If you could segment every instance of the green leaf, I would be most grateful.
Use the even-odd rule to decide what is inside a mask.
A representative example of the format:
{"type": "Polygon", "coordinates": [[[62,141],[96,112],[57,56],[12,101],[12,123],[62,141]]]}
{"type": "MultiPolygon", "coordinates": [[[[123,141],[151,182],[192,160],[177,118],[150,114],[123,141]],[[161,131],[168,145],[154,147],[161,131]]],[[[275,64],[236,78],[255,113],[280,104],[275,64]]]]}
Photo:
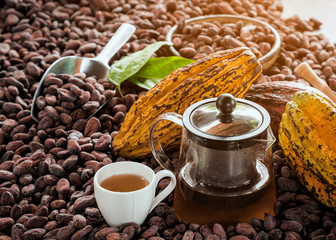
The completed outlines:
{"type": "Polygon", "coordinates": [[[168,75],[173,71],[179,68],[192,63],[194,62],[194,60],[176,56],[170,56],[172,57],[150,58],[149,60],[138,72],[133,75],[134,77],[141,78],[156,79],[161,79],[168,75]]]}
{"type": "Polygon", "coordinates": [[[140,70],[127,80],[131,82],[136,85],[148,90],[153,87],[165,77],[175,70],[179,68],[194,62],[194,60],[175,56],[170,57],[152,58],[151,57],[148,61],[140,70]]]}
{"type": "Polygon", "coordinates": [[[114,63],[110,68],[108,78],[111,82],[118,86],[120,92],[120,84],[127,79],[132,76],[142,68],[150,58],[152,54],[158,50],[161,46],[166,45],[172,45],[172,42],[163,41],[159,41],[161,42],[156,42],[144,48],[144,49],[131,54],[114,63]]]}
{"type": "Polygon", "coordinates": [[[142,78],[132,77],[127,80],[138,86],[140,86],[140,87],[148,90],[155,86],[157,83],[161,81],[161,79],[154,79],[142,78]]]}

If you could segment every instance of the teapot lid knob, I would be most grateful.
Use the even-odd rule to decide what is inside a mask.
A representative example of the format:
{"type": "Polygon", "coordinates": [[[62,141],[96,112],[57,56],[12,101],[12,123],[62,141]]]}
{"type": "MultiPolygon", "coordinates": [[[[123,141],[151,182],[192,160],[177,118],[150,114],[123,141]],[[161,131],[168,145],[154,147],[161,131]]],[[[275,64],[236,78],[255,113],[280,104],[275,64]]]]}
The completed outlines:
{"type": "Polygon", "coordinates": [[[216,106],[220,114],[219,118],[222,123],[230,123],[232,122],[234,118],[233,119],[232,113],[235,109],[236,105],[236,101],[234,97],[231,94],[225,93],[219,96],[216,101],[216,106]]]}
{"type": "Polygon", "coordinates": [[[235,109],[236,105],[236,101],[234,97],[231,94],[225,93],[219,96],[216,101],[216,106],[218,110],[219,110],[222,115],[231,114],[235,109]]]}

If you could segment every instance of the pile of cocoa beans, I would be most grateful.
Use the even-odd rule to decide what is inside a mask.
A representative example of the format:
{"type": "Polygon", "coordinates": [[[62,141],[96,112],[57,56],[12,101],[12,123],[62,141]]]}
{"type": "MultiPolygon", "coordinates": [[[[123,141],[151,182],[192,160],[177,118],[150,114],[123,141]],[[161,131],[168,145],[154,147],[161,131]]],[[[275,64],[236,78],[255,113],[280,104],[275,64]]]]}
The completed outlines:
{"type": "Polygon", "coordinates": [[[270,29],[266,27],[256,26],[252,24],[245,24],[241,21],[237,21],[236,23],[222,23],[218,21],[197,23],[192,22],[187,24],[183,21],[178,24],[176,32],[173,36],[172,42],[174,43],[174,48],[178,51],[180,55],[187,58],[191,58],[195,60],[202,58],[210,54],[218,51],[230,49],[238,47],[249,47],[254,54],[259,58],[270,51],[275,41],[275,37],[272,33],[270,29]]]}
{"type": "MultiPolygon", "coordinates": [[[[34,121],[30,115],[32,100],[42,75],[49,66],[60,57],[72,55],[90,57],[96,56],[122,23],[127,21],[137,27],[135,34],[114,57],[110,63],[157,41],[162,41],[171,27],[193,17],[212,14],[239,14],[260,19],[269,23],[278,30],[282,41],[280,54],[274,66],[260,77],[259,82],[284,80],[304,82],[294,74],[293,69],[305,60],[321,78],[325,79],[332,89],[336,90],[336,47],[324,35],[311,33],[321,25],[317,19],[304,20],[296,16],[288,19],[281,18],[282,6],[281,1],[269,0],[191,0],[187,1],[177,0],[6,0],[0,2],[0,240],[15,239],[174,239],[226,239],[239,240],[252,239],[261,240],[302,239],[327,240],[336,239],[336,213],[317,202],[298,181],[286,162],[280,146],[274,146],[273,160],[277,184],[277,201],[274,206],[274,214],[266,213],[264,220],[254,218],[248,223],[240,223],[227,227],[216,224],[212,227],[178,220],[174,213],[171,194],[151,212],[142,226],[132,223],[116,228],[107,225],[98,209],[93,192],[93,176],[99,168],[109,163],[126,160],[113,154],[110,144],[128,110],[143,92],[132,85],[122,85],[122,95],[108,82],[79,74],[75,77],[86,83],[86,87],[78,89],[74,85],[55,89],[62,93],[54,95],[55,104],[39,102],[41,123],[34,121]],[[91,118],[71,116],[71,110],[76,109],[94,111],[97,102],[102,103],[105,98],[110,100],[103,109],[91,118]],[[90,92],[91,105],[85,107],[76,101],[74,105],[67,103],[78,91],[90,92]]],[[[140,161],[157,171],[161,169],[152,157],[140,161]]],[[[167,56],[172,55],[166,47],[156,52],[156,56],[167,56]]],[[[168,183],[165,179],[159,183],[158,191],[164,189],[168,183]]],[[[55,90],[51,85],[46,87],[45,97],[55,90]]],[[[49,76],[64,81],[72,78],[68,76],[49,76]]],[[[173,158],[177,158],[177,153],[173,153],[173,158]]]]}

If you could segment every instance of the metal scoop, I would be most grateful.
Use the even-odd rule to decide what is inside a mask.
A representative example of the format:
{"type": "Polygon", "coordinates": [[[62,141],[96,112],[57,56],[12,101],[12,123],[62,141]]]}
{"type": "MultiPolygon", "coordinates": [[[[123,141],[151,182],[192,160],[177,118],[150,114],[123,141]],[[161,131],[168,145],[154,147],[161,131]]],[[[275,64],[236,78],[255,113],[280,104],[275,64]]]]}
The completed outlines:
{"type": "Polygon", "coordinates": [[[73,75],[77,73],[86,73],[87,76],[95,76],[99,79],[107,78],[109,67],[108,63],[112,56],[116,54],[123,45],[128,41],[135,31],[137,29],[132,25],[127,23],[123,23],[118,29],[113,36],[102,50],[97,57],[93,58],[80,57],[76,56],[71,56],[63,57],[54,62],[46,71],[40,80],[39,85],[34,95],[31,110],[31,115],[34,120],[38,122],[39,121],[37,116],[39,110],[36,105],[36,101],[39,96],[43,90],[43,84],[44,80],[48,74],[52,73],[59,74],[66,74],[73,75]]]}

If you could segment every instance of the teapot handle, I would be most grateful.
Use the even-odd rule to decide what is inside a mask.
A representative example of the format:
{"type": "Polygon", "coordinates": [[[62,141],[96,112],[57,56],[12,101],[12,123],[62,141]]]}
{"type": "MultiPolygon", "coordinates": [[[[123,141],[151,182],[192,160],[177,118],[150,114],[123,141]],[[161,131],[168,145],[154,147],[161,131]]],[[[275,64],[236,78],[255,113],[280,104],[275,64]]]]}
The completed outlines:
{"type": "Polygon", "coordinates": [[[150,143],[150,147],[154,157],[159,164],[165,169],[167,169],[174,172],[174,165],[172,161],[166,156],[159,140],[159,131],[158,127],[160,122],[164,120],[172,121],[173,122],[181,126],[183,126],[182,120],[182,116],[176,113],[170,112],[169,112],[159,116],[159,117],[155,119],[150,129],[149,139],[150,143]]]}

